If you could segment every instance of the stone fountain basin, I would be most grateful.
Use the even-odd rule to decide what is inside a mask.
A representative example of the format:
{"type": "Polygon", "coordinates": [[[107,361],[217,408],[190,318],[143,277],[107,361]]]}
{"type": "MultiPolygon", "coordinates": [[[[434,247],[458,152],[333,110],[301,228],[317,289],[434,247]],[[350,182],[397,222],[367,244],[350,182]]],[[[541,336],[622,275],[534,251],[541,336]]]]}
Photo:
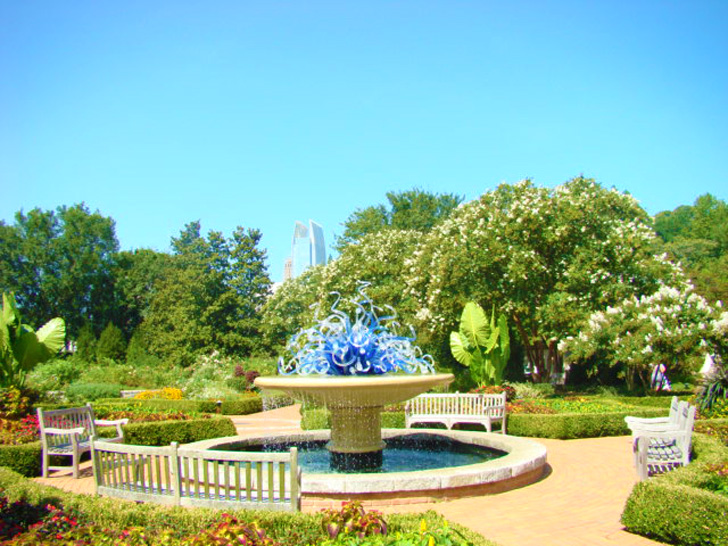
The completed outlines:
{"type": "MultiPolygon", "coordinates": [[[[395,504],[417,502],[429,502],[445,499],[496,493],[524,486],[539,480],[544,476],[547,468],[547,452],[545,446],[533,440],[493,433],[431,429],[382,429],[382,435],[384,439],[415,434],[429,434],[447,437],[457,441],[495,449],[507,453],[503,457],[471,465],[420,471],[414,469],[408,472],[348,474],[341,473],[325,474],[303,472],[301,489],[304,501],[317,506],[327,506],[326,501],[335,503],[346,499],[372,501],[377,504],[395,504]]],[[[250,437],[233,436],[201,441],[188,445],[197,449],[223,449],[227,445],[255,445],[284,442],[327,441],[330,435],[330,430],[316,430],[296,434],[250,437]]]]}
{"type": "Polygon", "coordinates": [[[448,385],[455,377],[448,373],[433,373],[435,374],[391,375],[332,376],[303,376],[299,375],[289,376],[259,377],[254,380],[257,388],[285,391],[291,397],[301,401],[318,403],[329,408],[348,408],[379,407],[407,400],[438,385],[448,385]]]}

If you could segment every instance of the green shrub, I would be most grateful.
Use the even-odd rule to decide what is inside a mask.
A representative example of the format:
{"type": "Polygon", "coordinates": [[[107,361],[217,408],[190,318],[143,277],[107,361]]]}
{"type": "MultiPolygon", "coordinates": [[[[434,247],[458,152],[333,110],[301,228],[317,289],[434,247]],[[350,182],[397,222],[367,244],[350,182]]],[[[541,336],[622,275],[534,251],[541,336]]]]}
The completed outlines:
{"type": "MultiPolygon", "coordinates": [[[[629,431],[624,420],[624,416],[631,415],[645,417],[651,417],[663,415],[665,411],[653,409],[637,409],[626,412],[619,412],[595,414],[513,414],[507,416],[507,433],[516,436],[564,439],[571,439],[626,435],[629,431]]],[[[301,428],[308,430],[330,428],[330,417],[327,410],[319,408],[305,408],[302,414],[301,428]]],[[[403,412],[382,412],[382,427],[387,428],[404,428],[405,421],[403,412]]]]}
{"type": "Polygon", "coordinates": [[[32,477],[40,475],[41,469],[41,443],[39,441],[18,445],[0,445],[0,467],[7,467],[24,476],[32,477]]]}
{"type": "Polygon", "coordinates": [[[32,387],[41,392],[64,390],[67,386],[80,377],[82,368],[80,367],[77,359],[56,359],[37,365],[28,375],[27,380],[27,384],[32,387]]]}
{"type": "Polygon", "coordinates": [[[125,444],[156,446],[163,446],[168,445],[172,442],[187,443],[208,439],[236,435],[236,429],[230,418],[211,417],[203,419],[165,421],[153,422],[130,423],[124,427],[124,440],[125,444]]]}
{"type": "Polygon", "coordinates": [[[659,409],[631,409],[627,411],[592,414],[514,414],[507,416],[507,433],[517,436],[565,439],[589,438],[607,436],[616,436],[629,434],[624,418],[629,415],[640,417],[651,417],[662,416],[665,412],[659,409]]]}
{"type": "Polygon", "coordinates": [[[127,343],[121,330],[110,321],[99,337],[96,347],[96,358],[100,361],[104,359],[121,360],[125,358],[127,343]]]}
{"type": "MultiPolygon", "coordinates": [[[[178,536],[192,535],[216,526],[222,517],[220,511],[211,509],[174,507],[150,503],[135,503],[109,498],[75,494],[33,482],[6,468],[0,468],[0,487],[11,502],[22,500],[35,505],[43,506],[50,504],[63,507],[66,511],[77,511],[92,520],[97,526],[114,529],[128,529],[139,526],[147,533],[161,535],[171,529],[178,536]]],[[[242,522],[255,522],[266,531],[268,536],[288,546],[304,546],[316,544],[324,539],[321,514],[290,513],[262,510],[227,510],[226,512],[242,522]]],[[[392,535],[410,533],[419,529],[423,519],[428,529],[437,529],[444,526],[445,520],[433,510],[418,514],[387,514],[388,532],[392,535]]],[[[462,526],[450,522],[450,527],[463,536],[475,546],[495,546],[480,535],[462,526]]]]}
{"type": "Polygon", "coordinates": [[[263,405],[262,398],[258,396],[248,396],[243,398],[230,400],[223,400],[221,406],[221,413],[225,415],[246,415],[254,413],[260,413],[263,409],[263,405]]]}
{"type": "MultiPolygon", "coordinates": [[[[132,411],[137,407],[158,411],[179,411],[187,413],[216,413],[218,409],[217,400],[182,400],[150,399],[146,400],[136,399],[105,398],[98,400],[94,407],[101,406],[132,411]]],[[[245,415],[262,411],[262,399],[256,395],[249,395],[232,399],[221,400],[220,410],[222,414],[231,415],[245,415]]]]}
{"type": "Polygon", "coordinates": [[[93,401],[104,398],[119,397],[123,386],[118,384],[96,383],[74,383],[69,386],[66,391],[66,396],[70,404],[79,403],[83,403],[93,401]]]}
{"type": "Polygon", "coordinates": [[[653,477],[635,485],[622,513],[622,522],[629,531],[664,542],[681,545],[728,545],[728,497],[703,489],[712,477],[707,469],[710,465],[728,462],[728,449],[716,439],[695,433],[693,444],[695,456],[691,464],[660,476],[653,477]]]}

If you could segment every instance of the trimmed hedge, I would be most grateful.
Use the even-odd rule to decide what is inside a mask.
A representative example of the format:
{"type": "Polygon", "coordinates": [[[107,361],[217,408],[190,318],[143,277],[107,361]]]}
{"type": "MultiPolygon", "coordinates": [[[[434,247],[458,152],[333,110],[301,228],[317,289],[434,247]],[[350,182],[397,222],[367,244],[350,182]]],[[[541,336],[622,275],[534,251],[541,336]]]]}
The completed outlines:
{"type": "Polygon", "coordinates": [[[622,515],[622,522],[628,531],[667,543],[682,545],[728,545],[728,497],[699,487],[707,481],[709,474],[704,470],[705,464],[728,463],[728,450],[717,439],[696,433],[693,437],[694,461],[687,466],[638,483],[633,489],[622,515]]]}
{"type": "MultiPolygon", "coordinates": [[[[624,416],[631,415],[645,417],[665,416],[665,411],[661,409],[652,409],[646,408],[619,412],[595,414],[508,414],[507,419],[507,433],[516,436],[567,439],[589,438],[594,437],[628,435],[629,431],[624,420],[624,416]]],[[[301,426],[304,430],[330,428],[330,417],[327,410],[317,408],[303,410],[301,426]]],[[[404,412],[382,412],[382,427],[387,428],[404,428],[404,412]]]]}
{"type": "Polygon", "coordinates": [[[24,476],[31,477],[40,475],[41,471],[41,445],[40,441],[17,445],[0,445],[0,467],[7,467],[24,476]]]}
{"type": "Polygon", "coordinates": [[[665,409],[639,409],[635,408],[625,411],[591,414],[508,414],[507,419],[507,433],[517,436],[559,439],[573,439],[609,436],[618,436],[631,434],[624,419],[628,415],[640,417],[654,417],[665,416],[665,409]]]}
{"type": "Polygon", "coordinates": [[[232,421],[225,417],[214,417],[213,418],[186,420],[177,420],[150,422],[131,423],[123,427],[124,433],[124,443],[136,445],[165,446],[172,442],[187,443],[208,439],[236,435],[236,429],[232,421]]]}
{"type": "MultiPolygon", "coordinates": [[[[33,482],[6,468],[0,468],[0,488],[11,502],[23,500],[35,505],[43,506],[49,504],[79,511],[104,528],[127,529],[131,527],[142,527],[149,534],[171,529],[180,536],[195,534],[212,526],[221,519],[223,512],[211,509],[175,507],[149,503],[134,503],[116,499],[75,494],[33,482]]],[[[321,524],[322,514],[292,513],[262,510],[226,510],[225,512],[246,523],[257,522],[270,537],[288,546],[304,546],[317,543],[324,538],[321,524]]],[[[429,528],[441,527],[445,522],[444,518],[432,510],[418,514],[393,514],[385,515],[390,535],[419,529],[420,521],[424,518],[429,528]]],[[[460,532],[475,546],[497,546],[464,526],[450,522],[449,526],[460,532]]]]}
{"type": "MultiPolygon", "coordinates": [[[[138,404],[142,407],[156,411],[179,411],[187,413],[216,413],[218,409],[217,401],[209,400],[199,400],[139,399],[131,399],[108,398],[99,400],[93,405],[112,408],[116,406],[127,407],[131,404],[138,404]]],[[[246,415],[261,412],[263,408],[262,398],[258,396],[248,396],[237,399],[223,400],[219,409],[222,414],[229,415],[246,415]]]]}
{"type": "Polygon", "coordinates": [[[123,387],[122,385],[101,383],[73,383],[67,388],[65,393],[68,400],[72,403],[78,403],[92,401],[103,398],[114,397],[118,397],[123,387]]]}

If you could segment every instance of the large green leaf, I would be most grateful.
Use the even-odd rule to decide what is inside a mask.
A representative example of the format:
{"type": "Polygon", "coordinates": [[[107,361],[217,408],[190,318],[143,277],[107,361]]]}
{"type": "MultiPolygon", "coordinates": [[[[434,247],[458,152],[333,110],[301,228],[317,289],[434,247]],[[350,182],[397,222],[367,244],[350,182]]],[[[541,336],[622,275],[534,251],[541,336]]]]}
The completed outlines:
{"type": "Polygon", "coordinates": [[[467,367],[470,367],[472,360],[472,353],[467,350],[466,344],[463,343],[464,340],[458,332],[451,332],[450,337],[450,346],[452,354],[459,363],[467,367]]]}
{"type": "Polygon", "coordinates": [[[18,327],[20,323],[20,317],[14,295],[12,294],[3,293],[3,299],[2,320],[9,329],[18,327]]]}
{"type": "Polygon", "coordinates": [[[47,350],[51,356],[55,355],[65,344],[65,321],[61,318],[53,318],[44,325],[36,332],[38,340],[47,350]]]}
{"type": "Polygon", "coordinates": [[[18,371],[23,369],[27,370],[31,369],[35,364],[44,360],[47,354],[47,350],[38,340],[36,333],[32,331],[24,331],[15,342],[13,346],[13,350],[18,366],[18,371]]]}
{"type": "Polygon", "coordinates": [[[488,337],[488,327],[486,315],[481,307],[476,302],[468,302],[462,312],[459,330],[462,337],[466,339],[471,346],[483,346],[487,343],[488,337]]]}
{"type": "Polygon", "coordinates": [[[507,363],[510,357],[510,337],[507,323],[507,319],[505,315],[501,314],[498,319],[498,329],[500,336],[500,347],[502,355],[503,360],[507,363]]]}

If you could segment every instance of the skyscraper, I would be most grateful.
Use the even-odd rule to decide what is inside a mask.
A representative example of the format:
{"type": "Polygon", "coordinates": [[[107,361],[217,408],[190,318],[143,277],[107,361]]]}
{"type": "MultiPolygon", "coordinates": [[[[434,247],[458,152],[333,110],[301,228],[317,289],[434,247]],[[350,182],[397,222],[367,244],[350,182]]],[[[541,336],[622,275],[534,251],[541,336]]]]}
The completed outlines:
{"type": "Polygon", "coordinates": [[[325,263],[326,259],[324,236],[322,227],[314,221],[309,220],[309,227],[301,222],[295,221],[291,255],[286,261],[284,268],[284,280],[297,277],[305,271],[308,267],[325,263]]]}

